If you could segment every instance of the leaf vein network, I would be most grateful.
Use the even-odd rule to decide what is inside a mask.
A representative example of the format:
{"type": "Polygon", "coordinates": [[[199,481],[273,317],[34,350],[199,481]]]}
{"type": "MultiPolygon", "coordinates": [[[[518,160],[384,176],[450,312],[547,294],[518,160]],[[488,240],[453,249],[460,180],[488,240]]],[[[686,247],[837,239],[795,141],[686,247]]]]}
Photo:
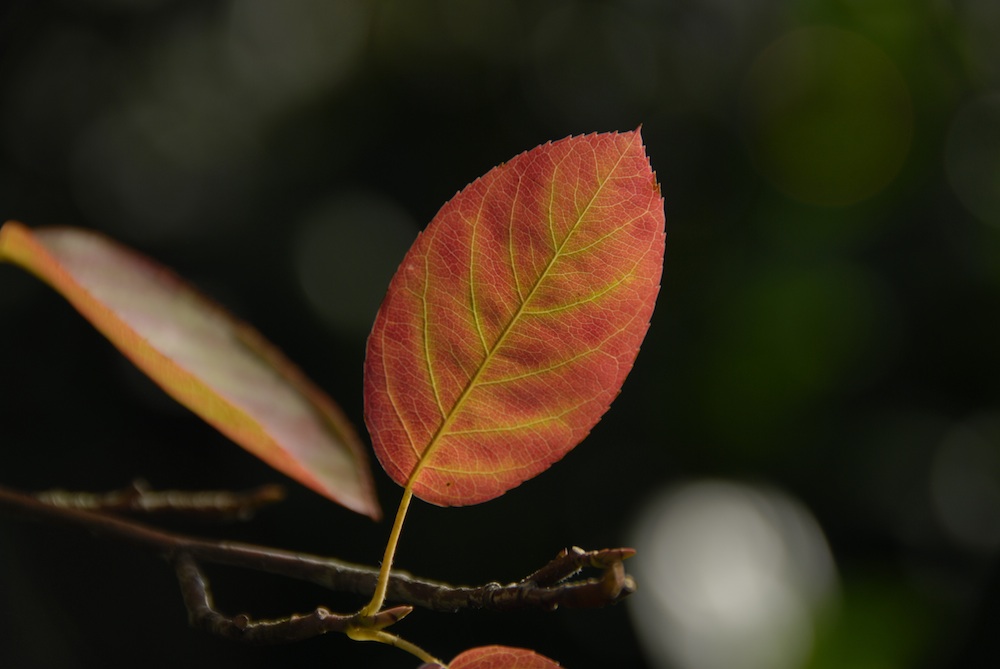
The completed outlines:
{"type": "MultiPolygon", "coordinates": [[[[429,440],[409,478],[408,487],[414,484],[422,468],[436,449],[442,436],[447,433],[451,422],[460,411],[471,392],[480,382],[480,378],[495,354],[501,347],[534,295],[537,291],[568,241],[573,235],[610,177],[615,173],[625,156],[627,149],[622,150],[614,164],[603,178],[598,177],[598,184],[586,208],[578,214],[576,220],[569,230],[561,243],[553,236],[554,247],[552,257],[537,278],[528,293],[497,338],[449,411],[443,413],[443,420],[429,440]]],[[[550,232],[554,235],[552,205],[555,195],[554,186],[550,194],[549,215],[550,232]]],[[[562,161],[566,159],[568,153],[555,166],[550,180],[554,185],[555,179],[554,175],[562,161]]],[[[425,290],[428,283],[425,276],[425,290]]],[[[425,318],[425,335],[427,323],[425,318]]]]}
{"type": "MultiPolygon", "coordinates": [[[[394,396],[391,384],[386,383],[386,396],[407,438],[409,445],[415,456],[419,459],[420,453],[413,437],[394,396]]],[[[390,378],[386,364],[387,356],[382,356],[382,377],[387,380],[390,378]]],[[[383,350],[385,350],[385,335],[386,329],[383,329],[380,337],[380,344],[383,350]]]]}
{"type": "Polygon", "coordinates": [[[577,410],[586,403],[581,402],[564,409],[560,412],[540,417],[530,421],[513,425],[503,425],[494,427],[472,428],[447,432],[447,436],[459,436],[477,434],[492,434],[517,431],[530,429],[543,424],[561,421],[563,417],[577,410]]]}
{"type": "Polygon", "coordinates": [[[518,174],[514,195],[512,199],[508,225],[508,252],[514,284],[518,299],[523,301],[524,297],[516,264],[514,245],[515,211],[517,210],[517,204],[520,194],[523,175],[518,174]]]}
{"type": "Polygon", "coordinates": [[[594,346],[584,349],[573,355],[545,368],[535,369],[525,373],[480,382],[479,386],[500,385],[538,376],[553,372],[563,367],[570,365],[583,358],[595,354],[605,354],[603,348],[605,343],[622,333],[634,319],[634,317],[628,320],[623,326],[610,333],[602,340],[594,346]]]}
{"type": "Polygon", "coordinates": [[[433,367],[432,358],[430,351],[430,326],[427,293],[430,284],[429,261],[429,253],[424,259],[424,274],[423,289],[421,294],[424,356],[429,380],[435,401],[442,418],[446,415],[439,391],[433,367]]]}
{"type": "Polygon", "coordinates": [[[475,271],[476,267],[475,258],[477,246],[477,233],[483,217],[483,209],[492,189],[495,179],[488,184],[486,191],[480,199],[478,210],[475,217],[471,222],[471,235],[469,243],[469,280],[470,307],[475,327],[485,354],[489,353],[489,348],[484,331],[481,317],[479,311],[476,293],[475,271]]]}

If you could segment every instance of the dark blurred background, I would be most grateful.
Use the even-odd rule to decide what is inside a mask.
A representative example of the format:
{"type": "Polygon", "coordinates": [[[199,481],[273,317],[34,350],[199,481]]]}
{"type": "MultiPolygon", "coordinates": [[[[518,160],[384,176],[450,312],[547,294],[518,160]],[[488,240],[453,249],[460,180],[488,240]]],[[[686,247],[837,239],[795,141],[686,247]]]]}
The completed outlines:
{"type": "MultiPolygon", "coordinates": [[[[452,510],[416,505],[403,533],[398,565],[423,575],[464,583],[519,579],[564,547],[633,545],[640,590],[628,604],[601,611],[514,615],[417,613],[394,629],[446,659],[468,646],[492,643],[532,647],[571,667],[782,668],[1000,667],[1000,5],[993,0],[622,0],[618,2],[281,0],[19,0],[0,9],[0,216],[36,225],[68,224],[100,230],[167,264],[258,328],[304,368],[360,425],[363,342],[389,278],[412,239],[451,195],[493,166],[535,145],[572,134],[639,127],[665,195],[668,235],[664,282],[649,336],[618,401],[585,442],[547,473],[487,505],[452,510]]],[[[376,564],[389,531],[284,479],[165,398],[49,289],[16,268],[0,265],[0,482],[20,489],[114,490],[140,475],[159,488],[241,488],[285,480],[291,499],[242,527],[172,527],[376,564]]],[[[112,667],[417,666],[405,653],[336,636],[278,648],[253,649],[190,630],[170,569],[154,556],[82,533],[0,518],[0,667],[112,667]]],[[[362,602],[253,573],[215,568],[211,573],[221,609],[266,617],[326,604],[346,611],[362,602]]],[[[375,465],[379,496],[390,517],[401,492],[375,465]]]]}

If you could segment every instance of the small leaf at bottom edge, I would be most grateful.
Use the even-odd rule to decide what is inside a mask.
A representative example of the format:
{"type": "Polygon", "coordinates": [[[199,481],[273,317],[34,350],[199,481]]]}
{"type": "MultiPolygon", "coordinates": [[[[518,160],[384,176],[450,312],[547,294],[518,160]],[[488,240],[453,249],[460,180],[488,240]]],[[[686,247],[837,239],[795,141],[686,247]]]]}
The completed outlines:
{"type": "Polygon", "coordinates": [[[470,649],[461,653],[448,665],[449,669],[550,669],[562,667],[557,662],[538,654],[532,650],[494,645],[470,649]]]}

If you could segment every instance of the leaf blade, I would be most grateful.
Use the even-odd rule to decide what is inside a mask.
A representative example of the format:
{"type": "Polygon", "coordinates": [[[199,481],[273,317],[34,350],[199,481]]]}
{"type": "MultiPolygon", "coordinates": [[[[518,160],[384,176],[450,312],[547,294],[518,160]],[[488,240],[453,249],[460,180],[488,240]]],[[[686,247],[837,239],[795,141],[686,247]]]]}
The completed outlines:
{"type": "Polygon", "coordinates": [[[95,233],[71,228],[30,229],[12,220],[0,228],[0,260],[21,265],[58,291],[130,360],[175,399],[237,443],[273,467],[319,493],[355,511],[377,519],[381,516],[363,447],[357,435],[337,406],[255,330],[231,317],[163,267],[95,233]]]}
{"type": "Polygon", "coordinates": [[[526,649],[494,645],[472,648],[461,653],[448,665],[450,669],[556,669],[562,665],[531,650],[526,649]]]}
{"type": "Polygon", "coordinates": [[[441,505],[473,504],[491,499],[543,471],[577,444],[604,413],[630,369],[648,324],[659,285],[664,244],[662,199],[637,131],[572,137],[531,150],[490,171],[447,203],[416,241],[394,277],[368,342],[365,372],[365,415],[378,459],[392,478],[426,501],[441,505]]]}

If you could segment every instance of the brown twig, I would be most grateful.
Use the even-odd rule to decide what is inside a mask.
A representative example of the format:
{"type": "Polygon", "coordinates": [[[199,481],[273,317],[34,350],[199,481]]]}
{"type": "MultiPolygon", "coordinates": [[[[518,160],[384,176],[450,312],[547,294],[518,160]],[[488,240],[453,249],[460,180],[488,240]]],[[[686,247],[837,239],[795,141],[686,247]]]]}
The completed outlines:
{"type": "MultiPolygon", "coordinates": [[[[19,516],[66,526],[83,528],[94,534],[114,538],[155,552],[174,563],[192,624],[222,636],[257,643],[293,641],[332,631],[343,631],[354,616],[334,614],[321,607],[312,613],[256,622],[244,615],[228,617],[216,610],[199,562],[241,567],[302,580],[336,591],[365,595],[372,593],[378,574],[376,569],[335,559],[250,544],[196,538],[148,526],[133,519],[117,517],[109,513],[71,506],[50,504],[34,496],[0,487],[0,508],[19,516]]],[[[490,583],[479,586],[457,586],[394,571],[388,585],[387,600],[404,604],[381,612],[387,625],[392,621],[387,617],[404,615],[413,606],[449,612],[472,609],[511,611],[521,609],[596,608],[617,602],[635,590],[634,580],[625,573],[622,562],[635,552],[625,548],[585,551],[576,547],[561,551],[552,561],[522,580],[508,584],[490,583]],[[599,570],[594,578],[574,578],[585,568],[599,570]]]]}
{"type": "MultiPolygon", "coordinates": [[[[176,559],[174,564],[183,598],[189,615],[189,621],[192,626],[226,638],[248,643],[261,644],[287,643],[306,639],[332,632],[346,632],[357,619],[357,614],[347,615],[332,613],[327,608],[319,607],[309,614],[293,614],[284,618],[269,620],[253,620],[246,614],[227,616],[216,610],[207,580],[195,560],[188,555],[182,555],[176,559]]],[[[386,627],[396,622],[412,611],[412,607],[401,606],[381,611],[373,622],[375,627],[386,627]]]]}
{"type": "Polygon", "coordinates": [[[32,496],[48,505],[94,511],[149,515],[185,516],[214,521],[249,520],[263,507],[284,500],[285,494],[283,486],[272,484],[241,492],[227,491],[203,491],[153,490],[145,480],[137,479],[124,489],[103,493],[80,492],[57,489],[40,492],[32,496]]]}

